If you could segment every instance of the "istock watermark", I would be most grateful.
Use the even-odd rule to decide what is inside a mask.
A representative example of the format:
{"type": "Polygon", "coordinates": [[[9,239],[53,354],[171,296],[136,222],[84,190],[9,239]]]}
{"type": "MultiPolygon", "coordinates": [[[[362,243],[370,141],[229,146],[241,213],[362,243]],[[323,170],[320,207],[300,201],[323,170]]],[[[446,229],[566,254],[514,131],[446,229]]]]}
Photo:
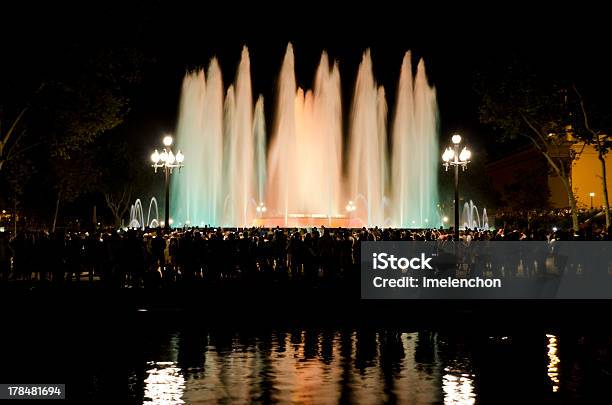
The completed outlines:
{"type": "Polygon", "coordinates": [[[361,295],[363,299],[612,299],[612,242],[479,242],[463,243],[430,241],[426,242],[411,241],[407,242],[362,242],[361,247],[361,295]]]}
{"type": "Polygon", "coordinates": [[[420,269],[427,269],[434,270],[429,263],[432,259],[432,257],[426,257],[425,253],[421,253],[420,259],[419,257],[408,258],[404,257],[396,258],[393,254],[381,253],[373,253],[373,269],[378,269],[383,270],[388,268],[395,269],[406,270],[410,268],[415,270],[420,269]]]}

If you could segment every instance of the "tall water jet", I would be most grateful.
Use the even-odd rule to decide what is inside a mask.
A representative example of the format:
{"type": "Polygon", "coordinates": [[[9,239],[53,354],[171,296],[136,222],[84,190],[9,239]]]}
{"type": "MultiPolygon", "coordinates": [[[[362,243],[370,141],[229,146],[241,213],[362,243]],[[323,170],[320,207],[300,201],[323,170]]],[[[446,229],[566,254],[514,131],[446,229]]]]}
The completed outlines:
{"type": "Polygon", "coordinates": [[[439,160],[437,104],[435,90],[428,83],[423,59],[418,62],[414,86],[415,110],[414,120],[415,124],[414,141],[414,153],[419,159],[413,159],[416,177],[418,181],[418,187],[414,193],[417,198],[417,203],[415,210],[418,214],[417,219],[422,227],[427,227],[437,223],[437,216],[438,191],[437,176],[440,168],[439,160]]]}
{"type": "Polygon", "coordinates": [[[220,223],[221,213],[221,204],[224,178],[222,177],[223,160],[223,85],[221,71],[217,60],[213,57],[208,70],[208,77],[205,101],[204,124],[205,122],[205,139],[209,141],[206,145],[206,155],[208,170],[206,183],[209,185],[210,193],[203,198],[209,199],[203,206],[207,207],[203,218],[196,218],[195,224],[216,224],[220,223]]]}
{"type": "Polygon", "coordinates": [[[413,79],[411,55],[408,51],[403,58],[397,95],[397,101],[393,125],[392,146],[392,177],[391,186],[393,191],[392,204],[395,221],[394,225],[400,227],[428,227],[435,223],[437,200],[437,178],[439,157],[437,133],[437,109],[434,89],[428,85],[423,60],[418,64],[416,77],[413,79]]]}
{"type": "Polygon", "coordinates": [[[378,143],[385,146],[381,150],[384,154],[379,163],[382,181],[381,188],[384,196],[382,202],[383,206],[382,209],[385,216],[384,221],[387,222],[388,216],[388,206],[389,178],[390,171],[389,164],[389,158],[387,136],[387,118],[388,108],[386,100],[385,91],[383,86],[379,86],[377,94],[377,123],[378,143]]]}
{"type": "Polygon", "coordinates": [[[290,182],[298,168],[294,166],[299,162],[291,160],[291,153],[295,150],[296,138],[295,104],[296,100],[296,88],[293,47],[289,43],[281,68],[279,81],[274,131],[269,152],[269,174],[268,185],[270,205],[275,208],[276,214],[284,217],[285,226],[288,222],[289,206],[290,182]]]}
{"type": "Polygon", "coordinates": [[[230,159],[231,152],[237,148],[236,144],[236,127],[234,118],[235,112],[235,97],[234,86],[230,85],[226,93],[223,106],[223,183],[221,205],[222,214],[220,225],[237,225],[237,223],[231,215],[236,211],[234,208],[235,202],[234,198],[230,195],[231,191],[231,181],[230,174],[232,169],[231,165],[234,161],[230,159]]]}
{"type": "Polygon", "coordinates": [[[199,205],[199,199],[204,197],[205,189],[202,179],[206,172],[206,161],[203,156],[206,143],[203,134],[203,120],[204,100],[206,88],[204,69],[197,72],[186,73],[183,83],[180,104],[180,111],[176,136],[176,143],[179,150],[190,151],[190,165],[181,171],[181,176],[173,176],[171,186],[173,200],[171,206],[173,210],[171,217],[181,217],[185,222],[196,216],[194,211],[199,205]]]}
{"type": "MultiPolygon", "coordinates": [[[[330,70],[328,55],[324,51],[315,77],[313,117],[314,125],[310,149],[312,156],[318,158],[306,171],[311,173],[315,179],[315,184],[319,184],[320,199],[321,205],[315,208],[318,212],[325,213],[330,220],[333,215],[338,213],[340,206],[340,199],[342,191],[342,120],[341,87],[339,68],[336,62],[330,70]],[[320,169],[313,173],[314,168],[320,169]]],[[[312,195],[308,195],[311,200],[312,195]]]]}
{"type": "Polygon", "coordinates": [[[379,101],[379,90],[374,80],[370,53],[369,49],[363,55],[357,76],[351,114],[349,146],[349,198],[355,201],[358,215],[365,215],[368,224],[382,224],[385,218],[384,211],[385,183],[387,160],[386,132],[381,124],[384,119],[379,114],[386,114],[386,106],[379,101]]]}
{"type": "Polygon", "coordinates": [[[255,144],[255,170],[256,178],[255,178],[257,194],[257,203],[264,203],[264,196],[266,180],[266,134],[264,108],[264,101],[263,96],[260,95],[256,103],[253,122],[253,128],[255,144]]]}
{"type": "Polygon", "coordinates": [[[178,222],[197,224],[218,224],[220,219],[219,209],[222,187],[222,163],[223,87],[221,73],[217,60],[213,58],[209,64],[207,78],[203,70],[187,74],[183,82],[177,131],[177,149],[185,151],[189,154],[189,164],[186,164],[179,175],[172,178],[172,217],[180,218],[178,222]]]}
{"type": "Polygon", "coordinates": [[[250,71],[250,62],[248,49],[244,46],[238,69],[235,86],[236,96],[234,115],[235,125],[235,140],[232,144],[235,148],[231,150],[228,157],[230,164],[229,178],[230,182],[230,191],[229,195],[234,201],[234,211],[230,216],[238,221],[241,226],[251,226],[254,209],[249,212],[249,207],[254,191],[254,142],[252,129],[253,117],[253,104],[250,71]]]}
{"type": "Polygon", "coordinates": [[[412,138],[414,118],[413,81],[411,58],[411,52],[406,52],[401,66],[399,82],[397,92],[397,97],[392,134],[392,186],[393,194],[392,199],[393,217],[395,220],[394,226],[403,227],[409,226],[410,220],[408,215],[411,183],[409,184],[410,178],[405,177],[410,175],[410,161],[412,158],[409,140],[412,138]]]}

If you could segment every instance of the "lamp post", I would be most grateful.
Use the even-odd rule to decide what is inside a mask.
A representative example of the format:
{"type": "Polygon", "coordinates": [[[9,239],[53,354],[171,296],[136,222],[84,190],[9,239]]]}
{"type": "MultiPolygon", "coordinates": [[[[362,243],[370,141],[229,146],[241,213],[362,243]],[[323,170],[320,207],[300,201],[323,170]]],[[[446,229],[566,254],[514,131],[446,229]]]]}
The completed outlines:
{"type": "Polygon", "coordinates": [[[590,199],[590,209],[593,210],[593,199],[595,195],[594,191],[589,193],[590,199]]]}
{"type": "Polygon", "coordinates": [[[183,165],[184,157],[183,153],[179,150],[175,155],[172,150],[171,147],[173,140],[172,136],[166,135],[163,139],[164,148],[160,154],[157,148],[151,156],[151,159],[153,163],[152,167],[154,168],[156,173],[158,168],[163,168],[165,177],[165,219],[164,226],[166,230],[170,229],[169,201],[170,199],[170,176],[174,168],[180,169],[183,165]]]}
{"type": "Polygon", "coordinates": [[[455,240],[459,240],[459,194],[458,190],[459,172],[460,165],[464,171],[466,169],[467,165],[470,161],[471,153],[465,146],[460,152],[459,150],[462,137],[458,134],[454,134],[452,137],[452,147],[447,147],[442,155],[443,165],[447,171],[450,166],[454,166],[455,173],[454,190],[454,212],[455,217],[454,236],[455,240]]]}

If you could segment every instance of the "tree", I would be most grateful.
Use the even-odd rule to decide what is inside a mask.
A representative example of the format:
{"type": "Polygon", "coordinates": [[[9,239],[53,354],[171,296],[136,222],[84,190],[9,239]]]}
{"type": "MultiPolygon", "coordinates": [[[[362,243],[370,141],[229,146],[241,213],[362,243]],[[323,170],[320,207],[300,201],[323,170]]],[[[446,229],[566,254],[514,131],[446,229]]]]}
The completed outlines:
{"type": "Polygon", "coordinates": [[[19,133],[18,127],[27,110],[27,106],[12,120],[6,133],[0,132],[0,173],[6,164],[15,154],[13,150],[18,144],[18,140],[25,131],[23,130],[19,133]]]}
{"type": "Polygon", "coordinates": [[[545,158],[552,172],[559,177],[567,194],[568,204],[572,212],[572,225],[575,230],[579,229],[576,200],[573,192],[571,176],[571,163],[579,153],[572,148],[573,141],[568,135],[569,114],[567,108],[567,88],[547,79],[547,75],[539,75],[524,64],[520,64],[515,60],[499,70],[489,70],[488,76],[480,75],[477,85],[477,89],[481,96],[481,102],[479,112],[481,122],[490,126],[496,131],[501,141],[509,139],[522,138],[533,145],[545,158]]]}
{"type": "Polygon", "coordinates": [[[119,227],[121,224],[121,219],[124,218],[131,205],[134,191],[134,186],[131,184],[124,184],[121,189],[110,190],[105,192],[104,195],[106,203],[110,210],[114,218],[114,223],[115,227],[119,227]]]}
{"type": "Polygon", "coordinates": [[[29,127],[36,135],[36,140],[44,144],[44,154],[39,157],[38,163],[47,169],[48,174],[47,179],[54,187],[56,195],[53,229],[56,225],[61,202],[71,202],[83,195],[93,193],[100,185],[102,165],[96,154],[96,149],[105,142],[98,142],[99,138],[115,129],[122,123],[129,112],[131,87],[140,82],[139,54],[126,49],[103,49],[90,52],[75,49],[71,64],[63,64],[61,72],[57,72],[47,79],[45,89],[37,98],[29,127]]]}
{"type": "Polygon", "coordinates": [[[577,97],[580,112],[583,120],[582,125],[576,123],[574,127],[577,137],[587,144],[593,145],[597,153],[601,166],[602,194],[604,201],[604,208],[606,227],[611,227],[610,219],[609,200],[607,186],[606,161],[605,158],[607,154],[612,146],[612,140],[610,140],[610,134],[604,131],[594,129],[591,124],[590,115],[587,111],[586,104],[582,95],[579,91],[576,85],[572,85],[573,89],[577,97]]]}
{"type": "MultiPolygon", "coordinates": [[[[29,101],[25,106],[18,108],[18,112],[11,117],[7,110],[12,110],[6,106],[0,110],[0,174],[10,160],[20,156],[40,143],[29,144],[25,138],[27,132],[24,123],[26,114],[31,107],[29,101]],[[7,120],[6,130],[4,130],[5,125],[2,124],[7,120]]],[[[33,98],[39,95],[45,84],[41,84],[35,92],[33,98]]]]}
{"type": "Polygon", "coordinates": [[[52,167],[54,178],[55,189],[57,193],[57,198],[55,204],[55,208],[52,227],[52,231],[55,231],[61,202],[73,202],[82,195],[90,193],[96,190],[100,182],[101,172],[100,168],[96,164],[90,151],[83,151],[76,159],[68,157],[58,157],[52,160],[52,167]]]}

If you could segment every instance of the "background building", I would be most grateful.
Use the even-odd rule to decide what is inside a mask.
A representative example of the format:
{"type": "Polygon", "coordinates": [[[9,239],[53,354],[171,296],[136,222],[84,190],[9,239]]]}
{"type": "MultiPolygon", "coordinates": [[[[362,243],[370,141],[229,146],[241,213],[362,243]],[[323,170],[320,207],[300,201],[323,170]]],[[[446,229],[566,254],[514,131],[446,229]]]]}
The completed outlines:
{"type": "MultiPolygon", "coordinates": [[[[491,179],[493,187],[499,194],[502,205],[509,208],[520,209],[539,208],[543,206],[554,208],[563,208],[569,206],[567,195],[560,179],[549,167],[543,155],[534,147],[528,147],[486,164],[486,170],[491,179]]],[[[573,188],[577,202],[578,208],[590,208],[591,202],[590,194],[594,192],[593,201],[593,207],[602,207],[604,202],[602,193],[601,166],[597,153],[593,146],[577,143],[570,146],[577,156],[571,161],[571,172],[573,188]]],[[[608,189],[612,190],[612,158],[606,154],[607,177],[608,189]]],[[[569,146],[561,152],[566,158],[569,166],[570,160],[569,146]]]]}

